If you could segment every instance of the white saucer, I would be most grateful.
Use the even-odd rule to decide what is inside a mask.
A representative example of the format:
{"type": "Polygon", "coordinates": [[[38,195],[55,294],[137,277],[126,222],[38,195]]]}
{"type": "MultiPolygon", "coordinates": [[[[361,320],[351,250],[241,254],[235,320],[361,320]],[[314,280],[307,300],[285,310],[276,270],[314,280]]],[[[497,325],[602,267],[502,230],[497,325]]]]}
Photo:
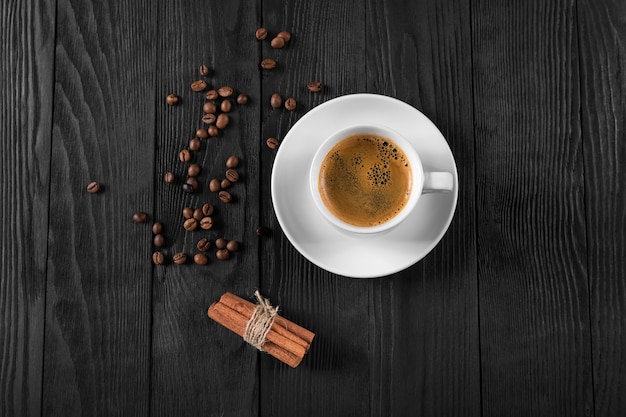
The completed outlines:
{"type": "Polygon", "coordinates": [[[309,111],[291,128],[281,143],[274,162],[271,181],[272,199],[277,218],[287,238],[302,255],[318,266],[333,273],[356,278],[368,278],[384,276],[398,272],[416,263],[428,254],[441,239],[450,225],[456,206],[458,195],[458,176],[453,155],[444,137],[433,123],[417,109],[395,98],[373,94],[352,94],[330,100],[309,111]],[[425,194],[421,197],[415,210],[401,225],[385,233],[369,236],[353,236],[341,231],[329,223],[316,208],[309,191],[308,174],[313,157],[320,144],[332,133],[348,125],[373,122],[388,125],[402,134],[415,146],[426,171],[447,171],[453,173],[454,185],[452,192],[425,194]]]}

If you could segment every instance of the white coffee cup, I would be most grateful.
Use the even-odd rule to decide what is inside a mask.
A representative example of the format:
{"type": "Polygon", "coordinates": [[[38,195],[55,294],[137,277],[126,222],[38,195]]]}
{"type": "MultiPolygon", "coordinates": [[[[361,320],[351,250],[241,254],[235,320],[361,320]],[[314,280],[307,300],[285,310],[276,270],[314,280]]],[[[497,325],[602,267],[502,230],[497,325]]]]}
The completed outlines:
{"type": "Polygon", "coordinates": [[[371,234],[384,232],[396,227],[405,220],[410,213],[414,210],[421,196],[426,193],[437,192],[447,192],[452,190],[454,185],[453,175],[449,172],[425,172],[420,158],[415,149],[406,138],[391,128],[377,124],[370,124],[366,125],[355,125],[347,127],[335,132],[326,139],[318,149],[313,159],[309,173],[310,192],[317,208],[326,220],[338,228],[350,233],[361,234],[371,234]],[[348,137],[362,134],[386,138],[397,145],[407,158],[411,169],[410,194],[404,206],[395,216],[379,224],[368,226],[352,224],[340,219],[331,212],[324,202],[320,190],[320,171],[326,157],[334,147],[348,137]]]}

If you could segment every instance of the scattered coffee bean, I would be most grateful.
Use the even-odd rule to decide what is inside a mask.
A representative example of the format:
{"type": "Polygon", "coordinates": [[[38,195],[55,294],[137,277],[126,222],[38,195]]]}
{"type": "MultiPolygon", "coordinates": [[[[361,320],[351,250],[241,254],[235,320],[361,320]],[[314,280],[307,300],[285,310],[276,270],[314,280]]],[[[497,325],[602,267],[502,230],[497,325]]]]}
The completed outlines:
{"type": "Polygon", "coordinates": [[[221,189],[225,189],[229,188],[232,184],[228,179],[223,179],[220,183],[221,189]]]}
{"type": "Polygon", "coordinates": [[[198,253],[194,255],[194,262],[199,265],[205,265],[208,263],[208,259],[207,256],[201,253],[198,253]]]}
{"type": "Polygon", "coordinates": [[[295,110],[297,106],[296,100],[294,98],[290,97],[285,100],[285,104],[284,105],[286,110],[291,111],[295,110]]]}
{"type": "Polygon", "coordinates": [[[217,109],[216,105],[214,103],[210,102],[205,102],[203,106],[203,112],[206,114],[212,114],[216,113],[217,109]]]}
{"type": "Polygon", "coordinates": [[[187,255],[183,252],[179,252],[173,255],[173,262],[178,265],[180,265],[186,263],[187,259],[187,255]]]}
{"type": "Polygon", "coordinates": [[[276,108],[280,108],[282,104],[282,98],[279,93],[274,93],[271,95],[270,102],[271,107],[276,108]]]}
{"type": "Polygon", "coordinates": [[[232,196],[229,192],[225,191],[220,191],[218,195],[220,200],[224,203],[230,203],[232,200],[232,196]]]}
{"type": "Polygon", "coordinates": [[[227,244],[226,247],[227,250],[231,252],[235,252],[239,250],[239,244],[238,242],[234,240],[230,240],[227,244]]]}
{"type": "Polygon", "coordinates": [[[195,138],[191,138],[189,142],[189,150],[192,151],[199,151],[201,147],[201,143],[199,139],[195,138]]]}
{"type": "Polygon", "coordinates": [[[183,225],[184,229],[188,231],[192,231],[196,229],[198,225],[198,221],[194,218],[193,217],[186,220],[185,221],[183,225]]]}
{"type": "Polygon", "coordinates": [[[209,67],[203,64],[204,65],[200,65],[199,70],[199,74],[204,77],[208,77],[210,73],[209,67]]]}
{"type": "Polygon", "coordinates": [[[219,260],[225,260],[229,259],[230,255],[230,252],[226,249],[220,249],[216,251],[216,258],[219,260]]]}
{"type": "Polygon", "coordinates": [[[188,176],[190,177],[194,177],[198,176],[201,170],[201,167],[197,164],[191,164],[188,168],[188,176]]]}
{"type": "Polygon", "coordinates": [[[139,211],[134,213],[132,218],[135,223],[145,223],[147,220],[147,213],[146,213],[142,211],[139,211]]]}
{"type": "Polygon", "coordinates": [[[169,94],[166,98],[166,104],[170,105],[171,106],[175,105],[179,102],[179,98],[177,95],[173,94],[169,94]]]}
{"type": "Polygon", "coordinates": [[[278,148],[279,144],[279,143],[278,139],[274,137],[271,137],[266,140],[266,144],[268,148],[274,150],[278,148]]]}
{"type": "Polygon", "coordinates": [[[215,100],[219,98],[219,95],[216,90],[212,89],[213,90],[210,90],[206,93],[205,98],[208,100],[215,100]]]}
{"type": "Polygon", "coordinates": [[[173,183],[175,180],[175,175],[173,172],[169,172],[169,171],[165,173],[164,177],[164,181],[169,184],[173,183]]]}
{"type": "Polygon", "coordinates": [[[195,192],[198,188],[199,184],[197,179],[194,177],[188,177],[186,180],[186,184],[191,186],[193,188],[193,192],[195,192]]]}
{"type": "Polygon", "coordinates": [[[272,39],[270,43],[270,46],[275,49],[279,49],[283,48],[285,44],[285,40],[281,37],[276,37],[272,39]]]}
{"type": "Polygon", "coordinates": [[[247,95],[242,93],[238,95],[236,100],[237,104],[242,105],[243,105],[247,104],[249,99],[247,95]]]}
{"type": "Polygon", "coordinates": [[[196,246],[199,251],[207,251],[209,250],[211,246],[211,242],[206,238],[203,238],[198,241],[196,246]]]}
{"type": "Polygon", "coordinates": [[[214,137],[218,135],[219,133],[219,131],[217,127],[213,125],[212,125],[208,127],[208,132],[210,137],[214,137]]]}
{"type": "MultiPolygon", "coordinates": [[[[217,119],[217,116],[213,113],[205,113],[202,117],[201,119],[204,124],[211,125],[215,123],[217,119]]],[[[210,136],[210,133],[211,132],[207,131],[207,135],[210,136]]]]}
{"type": "Polygon", "coordinates": [[[203,209],[198,208],[193,211],[193,216],[191,216],[197,220],[197,221],[201,221],[205,216],[202,210],[203,209]]]}
{"type": "Polygon", "coordinates": [[[281,31],[275,36],[284,39],[285,42],[289,42],[291,38],[291,33],[287,31],[281,31]]]}
{"type": "Polygon", "coordinates": [[[221,111],[225,113],[226,113],[230,112],[232,108],[232,104],[230,100],[226,99],[225,99],[221,102],[220,107],[221,111]]]}
{"type": "Polygon", "coordinates": [[[191,83],[191,87],[192,91],[196,92],[200,92],[204,91],[207,87],[207,83],[203,80],[198,80],[191,83]]]}
{"type": "Polygon", "coordinates": [[[154,222],[156,223],[153,223],[152,230],[153,234],[157,235],[162,233],[163,227],[162,223],[158,222],[154,222]]]}
{"type": "Polygon", "coordinates": [[[237,167],[239,163],[239,158],[233,155],[230,155],[226,162],[226,167],[230,169],[233,169],[237,167]]]}
{"type": "Polygon", "coordinates": [[[160,248],[164,246],[165,242],[164,236],[161,234],[156,234],[153,239],[153,242],[154,246],[160,248]]]}
{"type": "Polygon", "coordinates": [[[233,88],[229,86],[223,86],[219,88],[218,88],[217,92],[220,97],[222,97],[226,98],[232,96],[233,92],[233,88]]]}
{"type": "Polygon", "coordinates": [[[314,92],[316,93],[320,92],[323,88],[323,84],[319,81],[312,81],[308,83],[307,84],[307,88],[310,92],[314,92]]]}
{"type": "Polygon", "coordinates": [[[90,183],[89,183],[86,189],[88,193],[96,193],[100,191],[100,185],[98,182],[94,181],[90,183]]]}
{"type": "Polygon", "coordinates": [[[152,258],[154,264],[159,265],[163,264],[165,260],[164,255],[159,251],[157,251],[153,253],[152,258]]]}
{"type": "Polygon", "coordinates": [[[218,115],[215,125],[218,129],[222,129],[226,128],[229,122],[229,118],[227,114],[223,113],[222,113],[218,115]]]}
{"type": "Polygon", "coordinates": [[[189,151],[186,149],[182,149],[179,154],[179,158],[181,162],[187,162],[191,159],[191,155],[189,151]]]}
{"type": "Polygon", "coordinates": [[[262,237],[270,236],[271,235],[271,231],[268,227],[264,226],[261,226],[257,228],[256,232],[257,236],[262,237]]]}
{"type": "Polygon", "coordinates": [[[182,190],[187,193],[191,193],[190,194],[195,192],[195,190],[193,186],[190,184],[186,183],[182,185],[182,190]]]}
{"type": "Polygon", "coordinates": [[[202,209],[201,209],[204,216],[211,216],[214,212],[214,207],[212,204],[206,203],[202,206],[202,209]]]}
{"type": "Polygon", "coordinates": [[[196,136],[200,139],[204,139],[208,138],[208,131],[204,128],[198,128],[196,132],[196,136]]]}
{"type": "Polygon", "coordinates": [[[193,217],[193,213],[194,211],[193,209],[189,207],[185,207],[182,212],[183,216],[185,219],[189,219],[193,217]]]}
{"type": "Polygon", "coordinates": [[[267,29],[261,27],[257,29],[255,33],[255,36],[257,40],[263,40],[267,38],[268,34],[268,33],[267,29]]]}
{"type": "Polygon", "coordinates": [[[277,64],[275,60],[270,58],[265,58],[267,59],[263,59],[260,64],[261,68],[267,70],[272,70],[276,68],[277,64]]]}
{"type": "Polygon", "coordinates": [[[227,180],[233,183],[238,181],[239,179],[239,175],[237,171],[231,168],[232,169],[228,169],[225,174],[227,180]]]}
{"type": "Polygon", "coordinates": [[[219,238],[215,240],[215,245],[217,249],[225,249],[228,243],[226,239],[222,238],[219,238]]]}
{"type": "Polygon", "coordinates": [[[209,182],[209,188],[211,192],[219,192],[221,189],[220,182],[218,179],[214,178],[209,182]]]}
{"type": "Polygon", "coordinates": [[[204,216],[200,222],[200,227],[204,230],[208,230],[212,228],[213,226],[213,221],[212,217],[208,216],[205,217],[204,216]]]}

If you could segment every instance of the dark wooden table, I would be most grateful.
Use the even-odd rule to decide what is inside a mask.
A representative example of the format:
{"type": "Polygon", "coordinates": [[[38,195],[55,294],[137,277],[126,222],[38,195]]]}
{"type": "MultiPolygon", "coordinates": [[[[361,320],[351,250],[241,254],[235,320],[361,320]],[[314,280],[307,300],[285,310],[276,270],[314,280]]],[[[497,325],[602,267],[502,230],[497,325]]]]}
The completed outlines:
{"type": "Polygon", "coordinates": [[[0,416],[551,416],[625,416],[626,408],[626,194],[621,189],[626,173],[626,3],[617,0],[513,1],[474,0],[362,1],[150,1],[6,0],[0,4],[0,416]],[[441,129],[458,164],[460,193],[454,221],[442,241],[426,258],[401,273],[378,279],[353,279],[330,274],[310,263],[291,246],[276,220],[270,194],[270,179],[275,153],[264,145],[267,137],[282,139],[300,117],[331,98],[359,91],[393,96],[420,109],[441,129]],[[206,317],[207,306],[227,291],[249,298],[257,288],[279,306],[285,316],[316,332],[316,339],[301,365],[295,370],[257,351],[206,317]],[[229,85],[249,95],[250,103],[233,109],[230,126],[195,153],[205,188],[191,196],[179,188],[186,169],[177,156],[199,126],[203,96],[189,90],[203,62],[211,68],[210,86],[229,85]],[[238,239],[242,249],[227,261],[217,261],[211,252],[209,265],[152,265],[152,221],[165,224],[166,258],[181,250],[193,255],[198,237],[238,239]],[[237,200],[226,206],[206,189],[207,179],[223,175],[225,158],[232,154],[240,156],[242,180],[231,188],[237,200]],[[217,206],[216,227],[208,232],[184,232],[181,209],[209,201],[217,206]],[[254,39],[259,26],[292,32],[294,38],[280,51],[254,39]],[[271,109],[268,98],[274,91],[298,100],[297,110],[271,109]],[[280,65],[273,72],[258,69],[260,59],[274,57],[280,65]],[[310,94],[304,86],[313,79],[327,85],[321,94],[310,94]],[[140,209],[148,213],[149,223],[134,225],[131,214],[140,209]],[[94,180],[104,184],[100,194],[87,194],[85,185],[94,180]],[[179,106],[166,106],[164,97],[173,92],[183,98],[179,106]],[[165,171],[177,173],[178,185],[164,184],[165,171]],[[269,226],[272,235],[258,238],[256,228],[269,226]]]}

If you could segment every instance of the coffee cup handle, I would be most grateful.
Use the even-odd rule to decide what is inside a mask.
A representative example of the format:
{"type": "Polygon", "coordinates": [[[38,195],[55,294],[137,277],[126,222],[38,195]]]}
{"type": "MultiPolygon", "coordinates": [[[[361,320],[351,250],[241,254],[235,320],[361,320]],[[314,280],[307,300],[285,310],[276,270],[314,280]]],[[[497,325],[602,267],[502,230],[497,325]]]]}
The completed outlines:
{"type": "Polygon", "coordinates": [[[443,192],[447,192],[452,191],[454,184],[453,177],[450,172],[424,172],[424,178],[423,193],[443,192]]]}

